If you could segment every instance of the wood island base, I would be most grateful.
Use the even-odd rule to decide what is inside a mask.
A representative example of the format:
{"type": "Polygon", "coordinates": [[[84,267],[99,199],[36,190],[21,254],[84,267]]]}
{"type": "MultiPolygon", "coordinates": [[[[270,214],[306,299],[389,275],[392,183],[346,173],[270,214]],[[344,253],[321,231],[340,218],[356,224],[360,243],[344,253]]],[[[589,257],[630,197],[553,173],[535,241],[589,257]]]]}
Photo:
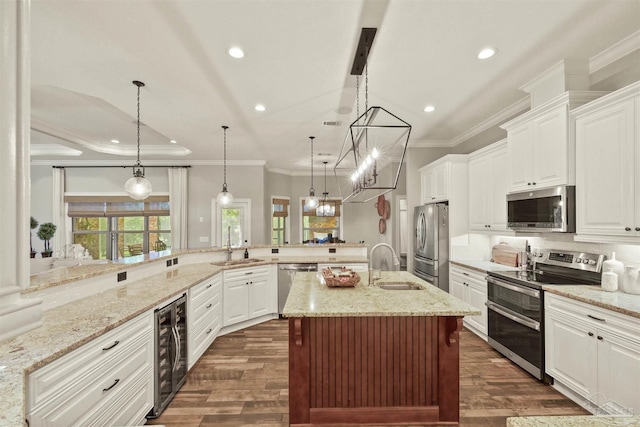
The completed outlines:
{"type": "Polygon", "coordinates": [[[381,316],[377,317],[301,317],[289,318],[289,401],[290,425],[295,426],[378,424],[378,425],[419,424],[459,425],[459,333],[462,327],[462,316],[381,316]]]}

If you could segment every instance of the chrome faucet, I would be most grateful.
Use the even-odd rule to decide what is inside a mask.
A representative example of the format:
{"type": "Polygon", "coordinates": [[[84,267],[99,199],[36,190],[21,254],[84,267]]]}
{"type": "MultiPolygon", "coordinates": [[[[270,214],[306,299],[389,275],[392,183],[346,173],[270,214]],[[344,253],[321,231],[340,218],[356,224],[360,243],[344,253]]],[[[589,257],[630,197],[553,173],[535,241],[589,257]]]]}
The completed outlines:
{"type": "Polygon", "coordinates": [[[386,243],[379,243],[374,245],[370,251],[369,255],[370,259],[369,264],[369,285],[373,285],[374,281],[372,272],[373,254],[377,248],[383,246],[388,248],[391,252],[394,266],[399,266],[400,262],[392,246],[386,243]]]}
{"type": "Polygon", "coordinates": [[[227,244],[226,255],[227,253],[227,261],[231,261],[233,251],[231,247],[230,228],[231,228],[229,225],[228,229],[227,244]]]}

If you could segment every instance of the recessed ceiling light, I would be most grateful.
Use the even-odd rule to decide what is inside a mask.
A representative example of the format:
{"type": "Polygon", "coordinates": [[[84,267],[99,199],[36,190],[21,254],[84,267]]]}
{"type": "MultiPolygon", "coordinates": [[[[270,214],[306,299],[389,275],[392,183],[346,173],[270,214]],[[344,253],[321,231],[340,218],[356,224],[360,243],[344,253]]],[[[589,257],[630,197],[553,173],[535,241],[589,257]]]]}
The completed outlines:
{"type": "Polygon", "coordinates": [[[242,49],[240,47],[234,46],[235,47],[231,47],[228,49],[228,53],[231,57],[239,59],[244,57],[244,53],[242,49]]]}
{"type": "Polygon", "coordinates": [[[170,143],[175,144],[177,143],[177,141],[172,139],[171,141],[170,139],[170,143]]]}
{"type": "Polygon", "coordinates": [[[114,139],[113,140],[112,138],[111,142],[117,144],[121,141],[114,139]]]}
{"type": "Polygon", "coordinates": [[[261,112],[266,110],[266,107],[262,104],[256,104],[254,107],[255,110],[261,112]]]}
{"type": "Polygon", "coordinates": [[[436,108],[432,105],[427,105],[424,109],[425,112],[431,112],[435,111],[436,108]]]}
{"type": "Polygon", "coordinates": [[[477,55],[478,59],[487,59],[493,56],[499,51],[495,48],[488,47],[490,48],[485,48],[480,51],[477,55]]]}

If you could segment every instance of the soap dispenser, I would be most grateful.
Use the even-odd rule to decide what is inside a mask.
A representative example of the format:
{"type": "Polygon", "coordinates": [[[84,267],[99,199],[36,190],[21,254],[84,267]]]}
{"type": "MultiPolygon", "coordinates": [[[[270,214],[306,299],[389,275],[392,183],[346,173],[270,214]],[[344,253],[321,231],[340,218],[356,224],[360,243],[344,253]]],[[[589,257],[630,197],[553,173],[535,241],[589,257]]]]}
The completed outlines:
{"type": "Polygon", "coordinates": [[[244,259],[248,259],[249,257],[248,247],[247,244],[247,240],[245,240],[245,244],[244,259]]]}

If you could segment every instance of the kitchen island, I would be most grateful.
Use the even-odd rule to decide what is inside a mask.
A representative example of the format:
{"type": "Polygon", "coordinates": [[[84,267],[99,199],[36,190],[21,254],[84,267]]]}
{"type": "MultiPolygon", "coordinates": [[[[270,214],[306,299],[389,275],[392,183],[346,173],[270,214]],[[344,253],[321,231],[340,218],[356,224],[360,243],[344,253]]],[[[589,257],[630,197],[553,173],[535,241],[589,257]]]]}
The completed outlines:
{"type": "Polygon", "coordinates": [[[317,273],[297,274],[282,314],[289,319],[289,404],[291,425],[362,424],[392,425],[405,424],[457,424],[459,420],[459,337],[463,316],[480,314],[475,308],[407,272],[382,272],[382,277],[372,286],[367,286],[368,274],[363,272],[360,283],[351,288],[331,288],[319,280],[317,273]],[[421,288],[414,290],[387,290],[379,286],[386,283],[412,283],[421,288]]]}

